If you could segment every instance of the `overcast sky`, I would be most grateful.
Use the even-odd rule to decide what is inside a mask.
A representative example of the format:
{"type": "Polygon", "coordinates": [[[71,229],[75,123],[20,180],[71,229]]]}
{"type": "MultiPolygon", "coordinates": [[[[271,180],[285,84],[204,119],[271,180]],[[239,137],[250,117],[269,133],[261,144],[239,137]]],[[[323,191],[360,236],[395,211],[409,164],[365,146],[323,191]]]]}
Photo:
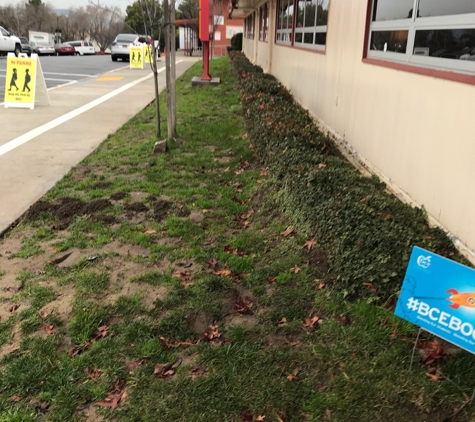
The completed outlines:
{"type": "MultiPolygon", "coordinates": [[[[60,9],[65,9],[74,8],[82,6],[87,6],[90,2],[87,0],[47,0],[43,3],[50,4],[53,8],[60,9]]],[[[131,0],[101,0],[99,4],[103,6],[118,6],[124,13],[127,6],[134,2],[131,0]]],[[[21,3],[25,0],[0,0],[0,6],[6,6],[11,4],[16,5],[21,3]]],[[[97,4],[98,0],[94,0],[94,3],[97,4]]]]}

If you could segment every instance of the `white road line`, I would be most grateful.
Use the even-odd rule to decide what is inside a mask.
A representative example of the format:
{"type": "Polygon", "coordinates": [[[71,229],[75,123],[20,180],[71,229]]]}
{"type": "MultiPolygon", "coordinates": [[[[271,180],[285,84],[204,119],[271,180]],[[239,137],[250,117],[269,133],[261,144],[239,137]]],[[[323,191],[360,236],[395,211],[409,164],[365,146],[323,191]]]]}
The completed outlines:
{"type": "MultiPolygon", "coordinates": [[[[107,94],[83,106],[49,122],[32,130],[21,136],[1,146],[0,147],[0,156],[1,156],[26,143],[52,129],[74,118],[112,98],[142,82],[153,77],[153,73],[151,73],[146,76],[141,78],[107,94]]],[[[158,73],[164,72],[165,68],[161,68],[158,73]]]]}

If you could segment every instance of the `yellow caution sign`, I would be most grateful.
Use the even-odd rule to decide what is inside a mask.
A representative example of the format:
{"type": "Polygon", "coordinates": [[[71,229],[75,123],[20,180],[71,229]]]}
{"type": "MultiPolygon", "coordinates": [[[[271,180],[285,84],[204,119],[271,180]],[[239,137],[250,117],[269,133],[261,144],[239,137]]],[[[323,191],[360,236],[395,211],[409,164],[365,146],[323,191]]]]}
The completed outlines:
{"type": "Polygon", "coordinates": [[[6,80],[4,101],[7,108],[10,106],[15,107],[34,108],[36,85],[37,63],[37,59],[28,57],[15,57],[9,56],[7,59],[6,80]]]}
{"type": "Polygon", "coordinates": [[[144,46],[130,46],[129,57],[130,67],[131,69],[135,68],[142,69],[144,68],[144,46]]]}
{"type": "Polygon", "coordinates": [[[144,47],[145,53],[145,63],[149,64],[153,62],[152,57],[153,59],[153,53],[152,46],[150,45],[148,45],[144,47]]]}

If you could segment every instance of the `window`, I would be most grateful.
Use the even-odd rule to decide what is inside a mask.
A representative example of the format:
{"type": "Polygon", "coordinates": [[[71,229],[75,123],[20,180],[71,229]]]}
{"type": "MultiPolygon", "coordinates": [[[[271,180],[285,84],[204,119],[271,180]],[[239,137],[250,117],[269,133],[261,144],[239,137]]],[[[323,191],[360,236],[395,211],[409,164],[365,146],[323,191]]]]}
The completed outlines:
{"type": "Polygon", "coordinates": [[[267,42],[268,40],[269,15],[269,5],[270,4],[266,3],[264,5],[260,7],[259,16],[259,40],[267,42]]]}
{"type": "Polygon", "coordinates": [[[329,0],[278,0],[276,41],[279,43],[321,50],[325,50],[329,4],[329,0]]]}
{"type": "Polygon", "coordinates": [[[464,73],[475,74],[475,0],[373,0],[372,9],[368,53],[368,58],[376,58],[434,68],[459,71],[464,73]]]}
{"type": "Polygon", "coordinates": [[[253,12],[253,13],[245,18],[245,37],[249,39],[254,39],[255,27],[255,12],[253,12]]]}

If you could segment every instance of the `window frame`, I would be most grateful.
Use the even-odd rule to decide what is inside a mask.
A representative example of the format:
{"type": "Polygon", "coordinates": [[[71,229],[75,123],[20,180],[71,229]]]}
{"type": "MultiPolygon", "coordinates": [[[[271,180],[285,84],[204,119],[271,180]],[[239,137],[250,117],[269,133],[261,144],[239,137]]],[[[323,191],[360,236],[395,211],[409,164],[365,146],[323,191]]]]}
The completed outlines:
{"type": "MultiPolygon", "coordinates": [[[[375,0],[368,0],[367,27],[365,42],[363,59],[374,61],[386,61],[400,66],[417,67],[444,72],[454,72],[475,77],[475,61],[450,59],[413,54],[416,34],[417,30],[437,30],[475,29],[475,13],[459,14],[428,17],[418,17],[416,12],[411,18],[403,19],[398,19],[383,21],[373,21],[375,0]],[[399,31],[401,30],[408,30],[408,35],[407,44],[405,53],[399,53],[390,51],[372,50],[371,47],[372,33],[379,31],[399,31]]],[[[413,0],[413,10],[419,10],[420,0],[413,0]]]]}
{"type": "Polygon", "coordinates": [[[259,11],[259,41],[266,42],[268,42],[269,19],[269,2],[267,2],[260,6],[259,11]]]}
{"type": "Polygon", "coordinates": [[[253,12],[245,18],[245,25],[246,29],[245,34],[245,38],[253,40],[255,37],[255,20],[256,12],[253,12]]]}
{"type": "Polygon", "coordinates": [[[306,0],[277,0],[276,17],[275,43],[279,45],[283,45],[323,53],[326,51],[326,45],[327,41],[325,36],[325,44],[316,44],[317,34],[328,34],[328,17],[330,13],[331,0],[328,0],[327,17],[327,21],[325,25],[318,25],[318,1],[324,1],[326,0],[310,0],[311,5],[315,2],[315,8],[314,25],[298,27],[297,23],[299,10],[299,3],[308,1],[306,0]],[[282,11],[291,9],[292,13],[290,29],[288,26],[288,19],[285,26],[282,17],[282,11]],[[313,43],[305,43],[305,34],[311,33],[313,38],[313,43]],[[297,34],[302,34],[302,41],[296,41],[297,34]],[[283,3],[285,3],[286,9],[282,8],[283,3]]]}

